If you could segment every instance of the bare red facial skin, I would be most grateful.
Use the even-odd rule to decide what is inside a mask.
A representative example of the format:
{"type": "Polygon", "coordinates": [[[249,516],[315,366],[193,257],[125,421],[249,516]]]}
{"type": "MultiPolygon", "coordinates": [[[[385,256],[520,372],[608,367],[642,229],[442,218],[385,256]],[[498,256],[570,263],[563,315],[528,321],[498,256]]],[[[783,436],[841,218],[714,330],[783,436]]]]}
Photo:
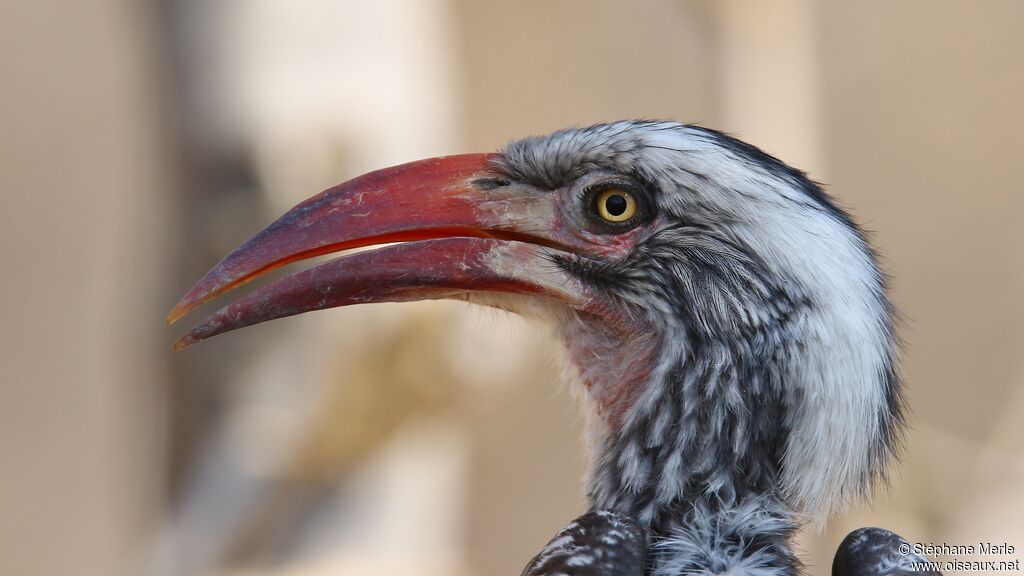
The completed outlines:
{"type": "Polygon", "coordinates": [[[662,222],[660,216],[642,224],[620,232],[614,232],[603,230],[589,221],[585,213],[590,207],[580,205],[575,193],[569,192],[558,195],[553,199],[556,205],[551,221],[551,236],[559,245],[571,248],[578,254],[606,260],[615,260],[627,257],[638,244],[650,236],[653,230],[657,229],[662,222]]]}
{"type": "MultiPolygon", "coordinates": [[[[606,298],[593,298],[587,315],[580,315],[578,325],[564,327],[564,339],[570,359],[577,368],[581,380],[603,421],[613,429],[621,428],[625,418],[643,392],[643,385],[647,382],[660,345],[648,318],[627,314],[606,298]]],[[[561,197],[552,227],[559,243],[574,248],[580,253],[606,261],[613,261],[625,258],[660,226],[662,221],[660,217],[620,233],[605,233],[587,226],[579,211],[587,208],[572,204],[576,199],[572,194],[561,197]]]]}

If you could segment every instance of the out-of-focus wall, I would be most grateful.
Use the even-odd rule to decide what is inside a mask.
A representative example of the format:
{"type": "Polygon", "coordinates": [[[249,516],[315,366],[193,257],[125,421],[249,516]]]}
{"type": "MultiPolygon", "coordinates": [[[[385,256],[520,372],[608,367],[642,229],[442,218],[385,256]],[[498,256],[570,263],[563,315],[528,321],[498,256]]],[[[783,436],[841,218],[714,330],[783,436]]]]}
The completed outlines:
{"type": "Polygon", "coordinates": [[[218,573],[255,574],[375,573],[514,574],[551,534],[583,509],[581,417],[559,379],[551,341],[528,325],[454,303],[361,307],[268,323],[172,356],[166,347],[178,330],[159,323],[176,296],[222,254],[297,200],[367,169],[424,156],[497,148],[510,138],[622,117],[668,117],[725,129],[811,172],[870,229],[893,277],[893,293],[905,316],[905,373],[913,415],[904,462],[876,504],[834,520],[825,533],[802,536],[811,574],[826,574],[837,543],[851,528],[869,524],[892,527],[914,541],[969,543],[984,539],[1024,546],[1017,520],[1024,512],[1024,398],[1019,350],[1024,346],[1024,248],[1015,220],[1023,207],[1014,162],[1024,148],[1021,4],[1013,1],[813,2],[809,0],[648,2],[446,0],[364,3],[182,0],[150,6],[125,2],[7,3],[0,10],[4,88],[0,110],[0,188],[4,192],[0,431],[0,572],[34,574],[218,573]]]}
{"type": "Polygon", "coordinates": [[[0,250],[3,254],[0,293],[3,326],[0,330],[0,573],[118,575],[133,574],[144,554],[153,520],[162,507],[165,465],[163,449],[169,416],[164,407],[169,360],[159,318],[169,295],[161,284],[170,251],[168,198],[176,190],[160,123],[162,71],[153,38],[156,26],[144,4],[100,0],[95,2],[9,2],[0,7],[0,75],[3,87],[0,96],[0,250]]]}

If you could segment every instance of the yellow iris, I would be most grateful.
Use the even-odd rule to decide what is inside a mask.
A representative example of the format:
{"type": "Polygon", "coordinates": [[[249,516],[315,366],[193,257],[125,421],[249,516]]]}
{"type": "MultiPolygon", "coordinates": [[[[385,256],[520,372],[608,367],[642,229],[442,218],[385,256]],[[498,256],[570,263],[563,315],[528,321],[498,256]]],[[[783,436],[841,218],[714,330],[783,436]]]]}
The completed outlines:
{"type": "Polygon", "coordinates": [[[631,193],[619,189],[612,188],[602,191],[597,199],[597,207],[600,217],[606,221],[615,223],[627,221],[635,215],[637,208],[637,204],[635,199],[631,193]]]}

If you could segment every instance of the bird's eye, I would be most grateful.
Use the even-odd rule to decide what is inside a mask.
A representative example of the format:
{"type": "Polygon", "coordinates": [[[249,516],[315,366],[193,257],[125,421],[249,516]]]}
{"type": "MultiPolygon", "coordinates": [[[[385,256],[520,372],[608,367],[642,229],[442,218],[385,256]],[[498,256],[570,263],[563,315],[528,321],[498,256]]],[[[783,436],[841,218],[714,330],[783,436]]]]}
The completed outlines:
{"type": "Polygon", "coordinates": [[[597,211],[600,217],[607,222],[616,223],[626,222],[632,218],[637,212],[637,204],[636,200],[632,194],[623,190],[616,188],[611,188],[601,192],[597,197],[597,211]]]}

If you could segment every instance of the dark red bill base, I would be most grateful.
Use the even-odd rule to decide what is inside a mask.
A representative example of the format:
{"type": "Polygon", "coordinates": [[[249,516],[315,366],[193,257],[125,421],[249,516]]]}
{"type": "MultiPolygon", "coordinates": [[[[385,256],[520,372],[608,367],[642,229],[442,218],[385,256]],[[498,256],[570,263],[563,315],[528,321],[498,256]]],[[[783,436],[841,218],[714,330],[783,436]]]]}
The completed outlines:
{"type": "Polygon", "coordinates": [[[521,242],[473,238],[448,238],[395,245],[342,257],[286,277],[247,295],[217,312],[176,341],[172,349],[178,350],[202,340],[228,331],[274,319],[316,310],[355,304],[449,298],[472,292],[484,292],[535,295],[553,299],[574,307],[582,307],[587,299],[583,287],[576,279],[561,272],[551,261],[551,249],[521,242]]]}

